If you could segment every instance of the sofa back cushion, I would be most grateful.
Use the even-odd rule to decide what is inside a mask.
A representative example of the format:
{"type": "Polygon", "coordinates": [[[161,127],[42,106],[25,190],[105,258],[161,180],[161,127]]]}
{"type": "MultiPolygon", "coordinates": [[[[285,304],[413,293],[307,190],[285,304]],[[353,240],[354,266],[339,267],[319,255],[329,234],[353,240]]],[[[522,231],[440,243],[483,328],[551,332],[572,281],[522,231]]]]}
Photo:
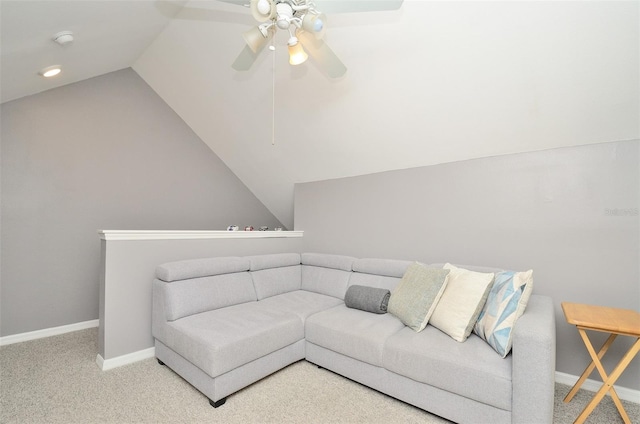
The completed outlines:
{"type": "Polygon", "coordinates": [[[353,272],[350,278],[349,286],[356,285],[387,289],[393,291],[401,279],[409,265],[413,263],[412,261],[399,260],[379,259],[366,258],[355,260],[353,264],[353,272]]]}
{"type": "Polygon", "coordinates": [[[224,307],[257,300],[256,294],[251,277],[248,271],[250,263],[248,259],[234,257],[201,259],[174,262],[161,265],[156,270],[157,279],[165,283],[161,285],[164,299],[166,320],[173,321],[191,315],[224,307]]]}
{"type": "Polygon", "coordinates": [[[218,275],[246,271],[250,270],[250,263],[249,259],[240,257],[214,257],[212,258],[193,259],[171,262],[160,265],[156,268],[156,276],[160,281],[170,282],[194,278],[218,275]]]}
{"type": "Polygon", "coordinates": [[[247,257],[250,262],[250,272],[253,282],[258,300],[260,300],[280,294],[301,289],[301,275],[300,254],[294,253],[286,253],[284,254],[261,255],[247,257]]]}
{"type": "Polygon", "coordinates": [[[356,259],[348,256],[311,253],[305,253],[301,255],[302,268],[301,271],[301,289],[334,297],[343,300],[348,286],[354,260],[356,259]]]}

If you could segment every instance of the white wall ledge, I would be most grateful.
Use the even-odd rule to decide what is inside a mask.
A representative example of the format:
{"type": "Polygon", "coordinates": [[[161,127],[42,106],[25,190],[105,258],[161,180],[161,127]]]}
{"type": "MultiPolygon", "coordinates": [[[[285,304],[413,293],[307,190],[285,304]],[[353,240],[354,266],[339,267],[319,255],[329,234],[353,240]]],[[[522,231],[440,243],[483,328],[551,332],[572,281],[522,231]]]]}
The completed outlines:
{"type": "Polygon", "coordinates": [[[98,230],[100,239],[109,241],[120,240],[178,240],[201,239],[228,239],[247,238],[251,239],[266,238],[294,238],[303,236],[303,231],[234,231],[212,230],[98,230]]]}

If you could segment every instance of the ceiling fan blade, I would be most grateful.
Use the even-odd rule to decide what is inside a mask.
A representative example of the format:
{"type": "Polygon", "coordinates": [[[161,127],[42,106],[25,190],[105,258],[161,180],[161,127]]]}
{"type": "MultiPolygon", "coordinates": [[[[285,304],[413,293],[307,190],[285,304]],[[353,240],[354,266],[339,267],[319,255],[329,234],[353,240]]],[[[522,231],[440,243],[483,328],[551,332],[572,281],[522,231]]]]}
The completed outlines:
{"type": "Polygon", "coordinates": [[[344,0],[340,1],[334,0],[317,0],[315,1],[317,9],[327,14],[340,13],[354,13],[376,11],[385,11],[396,10],[400,8],[404,0],[344,0]]]}
{"type": "Polygon", "coordinates": [[[170,1],[157,1],[153,4],[159,12],[165,16],[173,19],[184,20],[231,23],[250,24],[254,21],[250,15],[241,11],[237,12],[230,12],[221,10],[198,7],[184,6],[188,2],[184,0],[178,1],[170,1]]]}
{"type": "Polygon", "coordinates": [[[324,41],[316,39],[316,38],[308,33],[299,33],[299,38],[305,49],[308,53],[331,78],[338,78],[342,76],[346,73],[347,69],[346,67],[324,41]]]}
{"type": "Polygon", "coordinates": [[[269,31],[268,37],[263,38],[261,35],[251,43],[246,39],[247,43],[231,66],[231,67],[237,71],[248,71],[256,60],[258,56],[271,40],[273,38],[275,31],[269,31]]]}
{"type": "Polygon", "coordinates": [[[169,18],[174,18],[184,7],[187,2],[186,0],[176,1],[157,1],[153,4],[159,12],[163,15],[169,18]]]}
{"type": "Polygon", "coordinates": [[[258,53],[254,53],[251,48],[246,44],[241,52],[232,64],[232,68],[238,71],[248,71],[256,60],[258,56],[259,52],[258,53]]]}
{"type": "Polygon", "coordinates": [[[245,46],[232,65],[232,68],[238,71],[246,71],[250,69],[253,64],[256,60],[258,56],[267,45],[274,35],[274,31],[270,31],[268,36],[258,44],[254,44],[255,53],[248,43],[245,46]]]}
{"type": "Polygon", "coordinates": [[[250,1],[251,0],[217,0],[219,1],[227,3],[229,3],[241,6],[249,7],[250,1]]]}

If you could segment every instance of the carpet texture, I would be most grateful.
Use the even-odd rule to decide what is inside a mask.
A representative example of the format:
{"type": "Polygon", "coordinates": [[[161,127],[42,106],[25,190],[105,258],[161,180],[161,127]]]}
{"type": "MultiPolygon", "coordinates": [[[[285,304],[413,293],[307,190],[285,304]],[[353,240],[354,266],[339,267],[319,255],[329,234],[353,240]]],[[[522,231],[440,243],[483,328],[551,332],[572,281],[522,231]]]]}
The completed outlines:
{"type": "MultiPolygon", "coordinates": [[[[95,363],[97,352],[97,328],[0,347],[0,423],[244,423],[444,423],[448,421],[396,400],[304,361],[292,365],[232,395],[224,406],[214,410],[203,395],[169,369],[150,359],[104,372],[95,363]]],[[[568,386],[557,384],[554,423],[571,423],[590,399],[592,392],[580,391],[569,405],[561,401],[569,390],[568,386]]],[[[622,422],[612,401],[607,396],[586,422],[592,424],[622,422]]],[[[633,423],[640,423],[640,404],[623,402],[633,423]]]]}

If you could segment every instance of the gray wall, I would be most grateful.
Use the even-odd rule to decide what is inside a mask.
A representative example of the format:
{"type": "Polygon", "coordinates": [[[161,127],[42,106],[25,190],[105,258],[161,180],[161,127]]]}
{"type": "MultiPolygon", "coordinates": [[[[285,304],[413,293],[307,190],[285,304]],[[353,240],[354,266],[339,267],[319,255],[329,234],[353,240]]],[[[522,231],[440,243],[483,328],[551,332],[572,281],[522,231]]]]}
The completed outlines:
{"type": "Polygon", "coordinates": [[[189,229],[208,230],[224,229],[231,224],[275,227],[279,222],[219,159],[132,69],[125,69],[95,78],[2,104],[1,173],[1,246],[0,335],[4,336],[90,320],[98,319],[98,299],[100,247],[97,229],[189,229]]]}
{"type": "MultiPolygon", "coordinates": [[[[634,140],[495,157],[340,179],[298,184],[295,193],[295,229],[305,231],[303,246],[306,251],[332,252],[362,257],[402,258],[434,263],[443,262],[492,266],[517,270],[534,269],[534,292],[551,296],[555,302],[557,327],[557,371],[579,376],[588,362],[588,356],[575,328],[565,322],[560,305],[562,301],[585,303],[640,310],[639,229],[639,169],[640,141],[634,140]]],[[[640,358],[636,358],[619,381],[621,386],[640,390],[640,358]]],[[[618,339],[605,359],[605,367],[611,370],[630,341],[618,339]]],[[[603,340],[597,333],[593,339],[603,340]]]]}

